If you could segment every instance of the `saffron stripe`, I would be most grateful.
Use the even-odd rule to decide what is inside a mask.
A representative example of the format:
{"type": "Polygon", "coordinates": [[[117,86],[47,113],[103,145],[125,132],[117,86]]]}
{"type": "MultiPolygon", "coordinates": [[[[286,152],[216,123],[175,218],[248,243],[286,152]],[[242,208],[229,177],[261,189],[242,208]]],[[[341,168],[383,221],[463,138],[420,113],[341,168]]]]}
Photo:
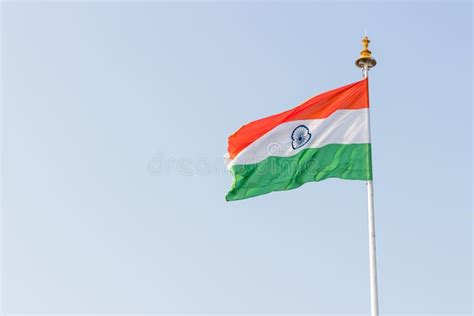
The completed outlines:
{"type": "Polygon", "coordinates": [[[265,118],[246,124],[228,138],[228,155],[230,159],[234,159],[242,150],[259,138],[277,126],[283,123],[298,120],[321,119],[328,117],[336,111],[341,109],[352,110],[366,108],[369,106],[368,101],[368,83],[366,79],[338,88],[316,96],[306,101],[300,105],[290,110],[265,118]]]}

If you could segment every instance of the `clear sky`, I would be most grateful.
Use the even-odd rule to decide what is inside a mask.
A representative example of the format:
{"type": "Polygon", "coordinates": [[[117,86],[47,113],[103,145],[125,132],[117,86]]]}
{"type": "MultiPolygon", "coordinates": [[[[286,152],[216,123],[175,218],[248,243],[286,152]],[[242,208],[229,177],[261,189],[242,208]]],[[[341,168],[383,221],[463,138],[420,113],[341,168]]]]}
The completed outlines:
{"type": "Polygon", "coordinates": [[[246,122],[291,108],[313,95],[361,79],[361,72],[353,64],[361,49],[360,41],[367,28],[377,65],[370,73],[380,304],[381,313],[470,313],[472,296],[472,200],[472,2],[267,2],[158,2],[126,3],[104,2],[3,2],[1,6],[2,171],[2,308],[3,312],[82,313],[369,313],[366,187],[363,182],[333,179],[305,185],[299,189],[227,204],[224,197],[232,181],[222,162],[228,136],[246,122]]]}

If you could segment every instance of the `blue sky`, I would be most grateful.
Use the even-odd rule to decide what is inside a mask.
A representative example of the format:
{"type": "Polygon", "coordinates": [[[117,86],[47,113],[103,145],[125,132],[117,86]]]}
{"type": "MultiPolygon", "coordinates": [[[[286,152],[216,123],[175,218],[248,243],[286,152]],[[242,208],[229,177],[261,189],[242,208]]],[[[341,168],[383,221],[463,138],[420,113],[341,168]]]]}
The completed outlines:
{"type": "Polygon", "coordinates": [[[468,2],[229,2],[149,2],[138,3],[100,2],[5,2],[1,4],[2,172],[2,299],[4,312],[81,313],[368,313],[369,301],[366,192],[364,182],[333,179],[243,201],[226,204],[224,197],[232,181],[222,162],[227,136],[246,122],[286,110],[316,94],[361,79],[361,72],[353,64],[361,49],[360,41],[367,28],[377,65],[370,73],[380,304],[381,313],[471,313],[472,277],[472,4],[468,2]]]}

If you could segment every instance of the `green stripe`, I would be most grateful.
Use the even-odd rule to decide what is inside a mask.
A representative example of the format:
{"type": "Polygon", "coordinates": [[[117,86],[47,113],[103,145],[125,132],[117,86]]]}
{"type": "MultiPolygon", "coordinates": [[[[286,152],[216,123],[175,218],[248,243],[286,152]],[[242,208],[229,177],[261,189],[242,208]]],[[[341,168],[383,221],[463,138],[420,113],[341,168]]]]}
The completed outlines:
{"type": "Polygon", "coordinates": [[[297,188],[307,182],[320,181],[329,178],[337,178],[357,180],[372,180],[371,149],[371,144],[331,144],[318,148],[308,148],[291,157],[275,157],[271,156],[256,164],[238,165],[232,167],[231,171],[234,176],[234,181],[231,189],[226,196],[227,201],[244,199],[268,193],[274,191],[289,190],[297,188]]]}

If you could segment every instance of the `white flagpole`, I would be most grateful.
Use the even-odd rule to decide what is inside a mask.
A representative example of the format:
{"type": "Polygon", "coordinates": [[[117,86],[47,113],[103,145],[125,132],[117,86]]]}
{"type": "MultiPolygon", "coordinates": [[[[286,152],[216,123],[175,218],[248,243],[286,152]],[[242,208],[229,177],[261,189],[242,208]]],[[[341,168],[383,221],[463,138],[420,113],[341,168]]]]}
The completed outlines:
{"type": "MultiPolygon", "coordinates": [[[[368,226],[369,248],[370,285],[371,315],[372,316],[379,316],[378,305],[377,273],[376,260],[376,250],[375,227],[374,200],[373,180],[366,181],[367,188],[368,206],[368,226]]],[[[368,49],[368,46],[370,42],[366,35],[362,41],[364,49],[361,52],[360,56],[356,61],[356,67],[362,68],[363,76],[364,78],[368,78],[368,73],[369,69],[375,66],[376,62],[374,58],[372,58],[371,53],[368,49]]],[[[368,124],[369,142],[371,142],[370,112],[370,108],[369,107],[368,114],[368,124]]]]}

